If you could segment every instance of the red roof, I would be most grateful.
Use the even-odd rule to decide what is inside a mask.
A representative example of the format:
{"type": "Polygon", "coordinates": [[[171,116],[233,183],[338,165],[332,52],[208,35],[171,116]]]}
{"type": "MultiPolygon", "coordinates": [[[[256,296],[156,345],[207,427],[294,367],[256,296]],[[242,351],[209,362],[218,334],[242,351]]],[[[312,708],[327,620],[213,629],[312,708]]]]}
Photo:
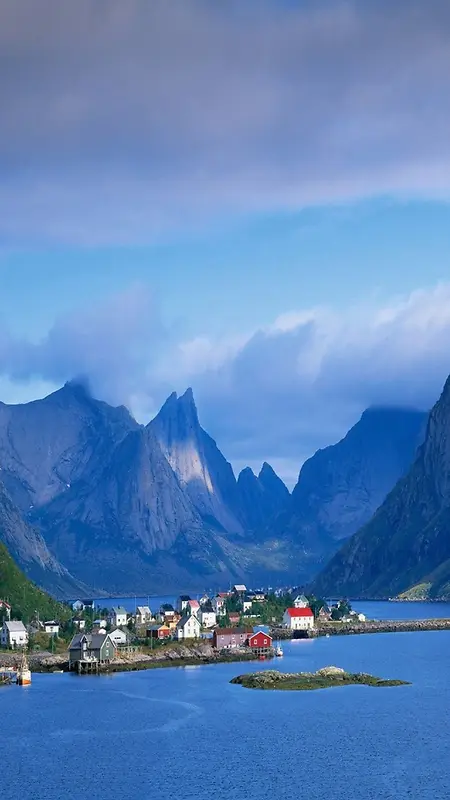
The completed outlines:
{"type": "Polygon", "coordinates": [[[290,617],[314,617],[313,613],[310,608],[287,608],[286,611],[290,617]]]}
{"type": "Polygon", "coordinates": [[[248,641],[250,646],[262,646],[264,642],[268,646],[272,646],[272,637],[268,634],[262,631],[258,631],[250,636],[248,641]]]}

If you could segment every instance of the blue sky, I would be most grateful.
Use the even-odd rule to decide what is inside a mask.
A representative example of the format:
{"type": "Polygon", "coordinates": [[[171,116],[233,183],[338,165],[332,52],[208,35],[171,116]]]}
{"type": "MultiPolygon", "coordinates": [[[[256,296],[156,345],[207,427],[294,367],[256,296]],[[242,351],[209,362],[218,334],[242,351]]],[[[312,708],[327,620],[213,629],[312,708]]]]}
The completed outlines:
{"type": "Polygon", "coordinates": [[[106,11],[90,0],[57,8],[44,0],[38,16],[31,0],[11,4],[1,0],[0,46],[10,66],[0,76],[3,105],[0,143],[0,398],[12,403],[40,396],[76,374],[87,376],[96,395],[128,404],[140,419],[149,419],[169,392],[193,385],[202,420],[237,469],[269,459],[291,484],[304,457],[343,435],[367,405],[378,402],[430,407],[450,370],[450,161],[448,92],[450,9],[445,2],[355,2],[281,3],[273,1],[218,4],[197,0],[179,4],[110,1],[106,11]]]}

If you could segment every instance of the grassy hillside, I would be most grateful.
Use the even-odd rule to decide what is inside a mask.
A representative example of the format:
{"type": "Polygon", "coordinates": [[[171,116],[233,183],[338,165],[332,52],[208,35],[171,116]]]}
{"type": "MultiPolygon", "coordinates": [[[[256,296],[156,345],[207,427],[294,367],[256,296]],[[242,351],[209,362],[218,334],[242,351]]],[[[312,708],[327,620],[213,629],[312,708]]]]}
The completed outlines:
{"type": "Polygon", "coordinates": [[[70,618],[70,609],[52,598],[46,593],[29,581],[15,563],[4,545],[0,542],[0,599],[5,600],[12,606],[12,618],[19,618],[27,622],[35,616],[37,610],[41,620],[56,618],[62,620],[70,618]]]}

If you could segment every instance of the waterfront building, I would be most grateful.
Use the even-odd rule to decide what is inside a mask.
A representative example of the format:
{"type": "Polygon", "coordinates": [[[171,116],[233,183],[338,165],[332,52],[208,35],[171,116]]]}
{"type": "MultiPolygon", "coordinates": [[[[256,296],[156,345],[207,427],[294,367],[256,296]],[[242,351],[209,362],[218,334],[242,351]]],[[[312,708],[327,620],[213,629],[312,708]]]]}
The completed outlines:
{"type": "Polygon", "coordinates": [[[80,631],[85,629],[86,624],[86,620],[84,618],[80,617],[76,617],[74,618],[73,619],[73,623],[80,631]]]}
{"type": "Polygon", "coordinates": [[[273,643],[272,637],[268,634],[261,631],[259,631],[250,635],[249,635],[247,643],[250,649],[257,655],[268,655],[271,651],[273,643]]]}
{"type": "Polygon", "coordinates": [[[78,669],[80,662],[94,662],[100,664],[106,664],[113,660],[116,654],[116,648],[109,634],[105,633],[77,633],[73,638],[69,646],[69,669],[78,669]]]}
{"type": "Polygon", "coordinates": [[[217,616],[212,607],[208,608],[201,609],[199,617],[201,624],[204,628],[212,628],[216,625],[217,621],[217,616]]]}
{"type": "Polygon", "coordinates": [[[229,593],[219,593],[212,599],[212,605],[218,617],[219,616],[226,616],[226,601],[229,596],[229,593]]]}
{"type": "Polygon", "coordinates": [[[200,610],[200,604],[197,600],[193,600],[191,599],[187,605],[186,609],[186,613],[189,613],[198,617],[200,610]]]}
{"type": "Polygon", "coordinates": [[[28,643],[28,633],[25,627],[21,621],[11,621],[7,620],[3,624],[0,634],[0,644],[4,647],[16,648],[25,647],[28,643]]]}
{"type": "Polygon", "coordinates": [[[232,649],[245,646],[249,636],[254,632],[251,628],[216,628],[213,633],[213,647],[219,650],[226,649],[232,649]]]}
{"type": "Polygon", "coordinates": [[[284,612],[283,619],[283,623],[284,627],[293,631],[313,629],[314,627],[314,615],[310,608],[289,608],[284,612]]]}

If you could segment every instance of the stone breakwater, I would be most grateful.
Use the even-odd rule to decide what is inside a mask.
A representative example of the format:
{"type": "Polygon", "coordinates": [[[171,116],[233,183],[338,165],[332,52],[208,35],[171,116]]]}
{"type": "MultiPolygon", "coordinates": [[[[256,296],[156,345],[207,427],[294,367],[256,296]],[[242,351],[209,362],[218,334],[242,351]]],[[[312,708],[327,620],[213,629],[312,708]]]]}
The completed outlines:
{"type": "Polygon", "coordinates": [[[308,632],[308,637],[313,637],[331,635],[346,635],[380,633],[390,633],[422,631],[431,631],[450,630],[450,619],[426,619],[422,620],[375,620],[353,623],[323,622],[314,630],[308,632]]]}

